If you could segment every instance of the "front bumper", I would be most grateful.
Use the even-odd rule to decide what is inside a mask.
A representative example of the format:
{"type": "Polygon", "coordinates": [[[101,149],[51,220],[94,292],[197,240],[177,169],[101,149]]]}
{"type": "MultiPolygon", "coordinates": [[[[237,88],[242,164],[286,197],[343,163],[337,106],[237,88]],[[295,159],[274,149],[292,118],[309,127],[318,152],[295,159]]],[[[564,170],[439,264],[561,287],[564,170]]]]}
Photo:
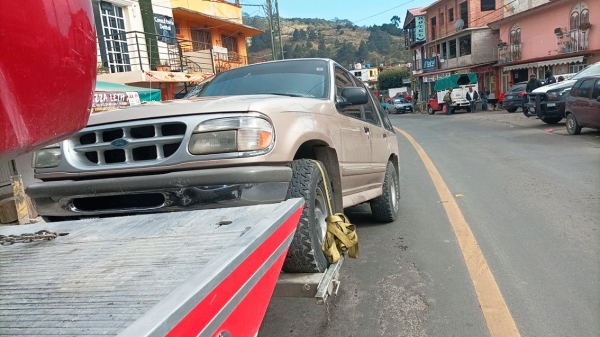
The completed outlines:
{"type": "Polygon", "coordinates": [[[281,166],[253,166],[249,167],[235,167],[173,172],[162,174],[97,179],[80,181],[54,181],[31,184],[27,189],[27,193],[34,202],[38,213],[43,216],[60,216],[73,217],[143,213],[154,212],[188,210],[241,206],[279,202],[285,200],[292,173],[291,167],[281,166]]]}

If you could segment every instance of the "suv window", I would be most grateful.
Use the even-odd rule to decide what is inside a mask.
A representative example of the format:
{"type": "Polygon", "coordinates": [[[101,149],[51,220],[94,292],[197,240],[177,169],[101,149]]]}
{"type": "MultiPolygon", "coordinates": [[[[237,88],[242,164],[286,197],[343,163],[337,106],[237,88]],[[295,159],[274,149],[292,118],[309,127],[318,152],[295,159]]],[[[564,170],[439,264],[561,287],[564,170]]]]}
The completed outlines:
{"type": "Polygon", "coordinates": [[[335,67],[335,78],[336,94],[338,97],[341,93],[342,89],[346,87],[350,87],[354,86],[354,84],[346,72],[342,69],[338,67],[335,67]]]}
{"type": "Polygon", "coordinates": [[[526,85],[527,84],[514,84],[509,90],[509,92],[518,92],[525,91],[526,85]]]}
{"type": "MultiPolygon", "coordinates": [[[[367,104],[363,105],[364,116],[364,120],[369,123],[379,126],[381,126],[381,124],[380,120],[378,116],[378,111],[376,107],[381,105],[379,104],[374,104],[372,97],[371,96],[367,104]]],[[[370,92],[367,88],[367,92],[369,92],[370,94],[370,92]]]]}
{"type": "Polygon", "coordinates": [[[577,95],[578,97],[587,98],[589,99],[591,94],[592,88],[593,90],[595,80],[593,79],[587,79],[582,82],[577,91],[577,95]]]}
{"type": "Polygon", "coordinates": [[[592,97],[594,100],[600,97],[600,80],[597,80],[593,90],[592,97]]]}
{"type": "Polygon", "coordinates": [[[378,100],[377,99],[371,91],[369,91],[371,98],[374,102],[377,102],[375,105],[376,110],[380,117],[383,123],[384,128],[390,131],[394,132],[394,130],[390,120],[389,119],[388,114],[384,112],[381,106],[381,104],[377,104],[378,100]]]}

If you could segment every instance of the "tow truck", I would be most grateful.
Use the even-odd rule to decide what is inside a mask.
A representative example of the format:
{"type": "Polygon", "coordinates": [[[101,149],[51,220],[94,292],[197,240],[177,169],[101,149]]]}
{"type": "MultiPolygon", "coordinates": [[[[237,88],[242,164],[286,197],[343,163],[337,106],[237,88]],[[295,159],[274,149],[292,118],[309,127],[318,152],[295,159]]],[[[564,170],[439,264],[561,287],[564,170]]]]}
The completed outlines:
{"type": "MultiPolygon", "coordinates": [[[[304,206],[304,199],[294,198],[279,203],[231,208],[86,219],[73,221],[0,226],[0,259],[2,266],[0,280],[0,336],[47,335],[82,336],[103,335],[126,336],[256,336],[271,296],[314,297],[318,304],[324,304],[339,288],[339,274],[344,256],[321,273],[281,274],[281,268],[304,206]]],[[[22,3],[7,3],[0,15],[0,43],[12,52],[0,54],[2,97],[0,109],[0,160],[8,160],[67,138],[85,126],[88,121],[95,79],[96,48],[92,3],[85,0],[28,0],[28,15],[22,16],[22,3]],[[36,78],[36,95],[34,103],[31,96],[31,83],[23,78],[36,78]],[[15,16],[22,18],[21,25],[9,24],[15,16]],[[36,44],[20,37],[36,35],[36,44]]]]}

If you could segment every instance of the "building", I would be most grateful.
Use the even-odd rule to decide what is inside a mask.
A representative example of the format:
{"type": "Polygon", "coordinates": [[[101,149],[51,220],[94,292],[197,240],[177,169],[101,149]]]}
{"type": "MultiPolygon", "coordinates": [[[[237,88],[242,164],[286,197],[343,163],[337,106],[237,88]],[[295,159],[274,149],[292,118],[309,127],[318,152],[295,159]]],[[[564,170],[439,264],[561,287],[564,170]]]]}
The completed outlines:
{"type": "MultiPolygon", "coordinates": [[[[417,91],[424,93],[428,93],[428,87],[427,83],[423,81],[424,77],[420,76],[423,72],[423,56],[425,52],[423,45],[426,41],[426,26],[425,22],[426,18],[423,6],[420,8],[409,9],[405,17],[403,28],[405,32],[405,47],[411,49],[412,59],[409,66],[411,70],[412,80],[412,88],[417,91]]],[[[428,96],[426,95],[419,95],[419,101],[426,101],[428,96]]]]}
{"type": "Polygon", "coordinates": [[[372,67],[368,64],[363,66],[360,62],[353,65],[353,69],[349,70],[350,72],[364,83],[368,84],[369,88],[376,90],[378,81],[379,69],[376,67],[372,67]]]}
{"type": "Polygon", "coordinates": [[[576,73],[587,65],[600,61],[600,1],[594,0],[579,1],[575,0],[553,0],[534,7],[518,12],[488,24],[498,35],[497,48],[499,52],[497,68],[501,74],[501,82],[498,90],[507,91],[509,81],[515,83],[527,80],[530,74],[535,74],[542,80],[546,70],[550,70],[555,76],[576,73]]]}
{"type": "Polygon", "coordinates": [[[98,80],[108,82],[163,89],[163,98],[174,98],[174,94],[187,91],[188,84],[200,81],[212,74],[251,63],[247,58],[245,38],[262,33],[262,31],[242,24],[242,13],[239,1],[231,2],[223,0],[207,1],[191,1],[175,0],[169,1],[147,0],[107,0],[93,2],[94,14],[97,28],[98,66],[98,80]]]}

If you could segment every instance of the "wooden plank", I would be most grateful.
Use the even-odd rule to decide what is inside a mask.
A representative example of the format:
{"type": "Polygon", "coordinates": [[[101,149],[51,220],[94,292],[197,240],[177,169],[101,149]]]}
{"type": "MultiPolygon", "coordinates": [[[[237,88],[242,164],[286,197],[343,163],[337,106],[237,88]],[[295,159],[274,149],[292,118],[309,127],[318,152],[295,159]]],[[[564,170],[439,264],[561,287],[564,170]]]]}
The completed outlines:
{"type": "Polygon", "coordinates": [[[17,212],[18,221],[21,225],[30,223],[30,219],[29,215],[30,213],[27,202],[27,197],[25,193],[24,187],[21,175],[13,175],[11,178],[12,185],[15,204],[17,212]]]}
{"type": "Polygon", "coordinates": [[[8,224],[17,221],[18,219],[17,211],[15,205],[14,198],[8,198],[0,201],[0,223],[4,224],[8,224]]]}

